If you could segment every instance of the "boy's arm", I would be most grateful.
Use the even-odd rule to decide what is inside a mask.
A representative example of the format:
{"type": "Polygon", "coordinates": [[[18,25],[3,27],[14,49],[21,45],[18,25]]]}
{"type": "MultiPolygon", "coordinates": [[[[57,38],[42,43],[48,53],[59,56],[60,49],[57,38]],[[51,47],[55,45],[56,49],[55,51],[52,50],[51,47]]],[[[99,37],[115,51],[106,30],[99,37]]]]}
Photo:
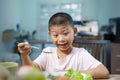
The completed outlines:
{"type": "Polygon", "coordinates": [[[38,65],[32,62],[32,61],[29,56],[29,55],[31,52],[31,47],[30,47],[28,42],[23,42],[18,44],[18,49],[21,56],[22,64],[24,65],[31,66],[38,67],[38,65]]]}
{"type": "Polygon", "coordinates": [[[33,62],[30,58],[28,54],[27,56],[21,55],[22,63],[23,65],[36,67],[40,69],[37,63],[33,62]]]}
{"type": "Polygon", "coordinates": [[[101,64],[95,68],[84,71],[80,71],[86,73],[90,73],[91,74],[93,78],[109,78],[109,72],[106,67],[102,64],[101,64]]]}
{"type": "Polygon", "coordinates": [[[29,56],[30,55],[23,56],[25,55],[21,55],[22,63],[23,65],[27,65],[32,66],[32,61],[29,56]]]}

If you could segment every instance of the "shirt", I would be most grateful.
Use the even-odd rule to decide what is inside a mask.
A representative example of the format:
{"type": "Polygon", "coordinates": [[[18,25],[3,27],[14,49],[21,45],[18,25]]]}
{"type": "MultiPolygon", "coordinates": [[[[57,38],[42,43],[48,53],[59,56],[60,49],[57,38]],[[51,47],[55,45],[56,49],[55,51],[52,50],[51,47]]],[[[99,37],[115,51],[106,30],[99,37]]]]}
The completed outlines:
{"type": "Polygon", "coordinates": [[[36,62],[38,64],[41,70],[46,71],[49,73],[53,73],[58,72],[66,71],[70,69],[76,70],[78,71],[82,70],[86,70],[94,68],[101,64],[101,62],[100,62],[91,55],[87,50],[83,48],[79,48],[73,47],[72,51],[63,59],[62,60],[58,58],[57,53],[57,48],[55,47],[48,47],[42,50],[44,51],[33,61],[36,62]]]}

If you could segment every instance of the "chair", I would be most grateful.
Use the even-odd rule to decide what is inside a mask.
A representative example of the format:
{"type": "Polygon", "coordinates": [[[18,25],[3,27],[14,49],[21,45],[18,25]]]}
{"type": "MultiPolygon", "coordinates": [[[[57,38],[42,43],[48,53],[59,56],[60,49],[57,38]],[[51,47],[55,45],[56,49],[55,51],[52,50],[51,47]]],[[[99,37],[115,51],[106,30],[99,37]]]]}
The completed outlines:
{"type": "Polygon", "coordinates": [[[108,40],[76,40],[73,42],[73,46],[78,47],[83,47],[88,50],[89,54],[90,52],[91,54],[92,55],[101,62],[107,67],[110,73],[111,73],[111,66],[110,68],[111,63],[110,65],[111,61],[110,48],[110,41],[108,40]]]}

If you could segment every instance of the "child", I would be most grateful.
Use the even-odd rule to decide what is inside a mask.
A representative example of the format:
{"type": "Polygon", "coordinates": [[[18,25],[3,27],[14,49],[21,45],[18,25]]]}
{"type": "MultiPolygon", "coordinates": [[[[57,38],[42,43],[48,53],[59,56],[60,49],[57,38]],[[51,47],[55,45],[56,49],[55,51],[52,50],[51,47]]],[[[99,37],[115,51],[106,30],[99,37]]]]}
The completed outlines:
{"type": "Polygon", "coordinates": [[[18,45],[18,49],[21,55],[21,58],[24,65],[27,65],[39,67],[41,71],[47,71],[49,73],[60,72],[64,72],[70,69],[72,69],[85,73],[90,73],[93,77],[94,78],[107,78],[109,77],[109,73],[107,69],[102,63],[97,60],[92,56],[83,48],[77,48],[72,46],[72,44],[74,39],[75,33],[76,35],[77,30],[78,29],[74,28],[73,21],[70,15],[69,14],[60,12],[61,13],[57,13],[52,16],[49,21],[49,35],[52,41],[56,47],[48,47],[44,49],[43,50],[41,54],[40,54],[38,58],[37,58],[32,62],[29,56],[31,49],[28,43],[28,42],[19,43],[18,45]]]}

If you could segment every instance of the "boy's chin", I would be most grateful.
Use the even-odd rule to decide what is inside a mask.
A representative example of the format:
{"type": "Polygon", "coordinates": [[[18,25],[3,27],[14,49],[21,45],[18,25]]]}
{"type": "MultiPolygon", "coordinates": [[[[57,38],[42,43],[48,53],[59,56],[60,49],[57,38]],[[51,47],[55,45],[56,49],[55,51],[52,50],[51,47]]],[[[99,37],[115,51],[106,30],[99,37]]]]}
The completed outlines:
{"type": "Polygon", "coordinates": [[[71,48],[67,46],[68,47],[58,47],[59,50],[63,52],[67,52],[71,49],[73,48],[71,48]]]}

